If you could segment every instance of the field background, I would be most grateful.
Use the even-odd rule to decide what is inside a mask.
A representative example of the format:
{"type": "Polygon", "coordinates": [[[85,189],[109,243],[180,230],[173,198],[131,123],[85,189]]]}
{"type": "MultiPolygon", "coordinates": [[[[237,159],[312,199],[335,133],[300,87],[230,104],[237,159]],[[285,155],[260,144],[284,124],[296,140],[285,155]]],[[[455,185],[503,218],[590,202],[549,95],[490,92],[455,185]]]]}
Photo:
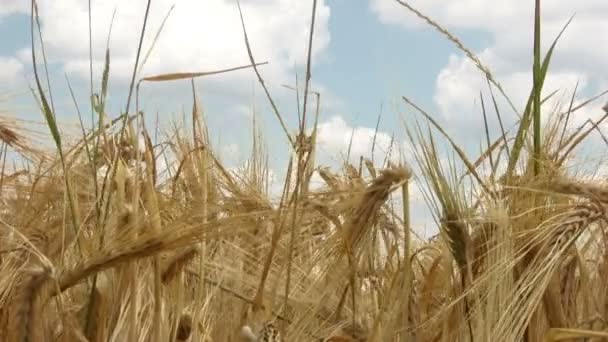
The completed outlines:
{"type": "MultiPolygon", "coordinates": [[[[101,78],[95,81],[100,91],[89,94],[90,104],[79,116],[79,125],[63,125],[54,107],[36,8],[31,6],[33,93],[45,125],[43,130],[26,120],[0,115],[0,335],[7,341],[240,341],[242,327],[251,327],[255,334],[270,320],[288,341],[596,341],[608,339],[608,265],[606,243],[608,188],[604,187],[605,139],[600,126],[608,113],[600,104],[603,92],[575,103],[576,88],[567,95],[542,86],[551,73],[551,58],[559,49],[560,32],[550,44],[541,43],[541,2],[536,0],[534,20],[530,22],[533,85],[522,103],[515,103],[489,68],[450,31],[406,2],[397,1],[401,10],[417,18],[458,48],[485,78],[489,97],[480,96],[479,111],[483,127],[476,155],[462,146],[447,127],[406,95],[399,99],[408,114],[400,118],[403,143],[372,132],[372,148],[367,156],[349,148],[329,166],[318,161],[319,116],[323,95],[311,88],[310,58],[297,88],[297,124],[287,120],[264,82],[264,62],[256,60],[244,15],[240,22],[249,64],[223,70],[140,75],[137,68],[131,69],[125,109],[109,111],[108,81],[113,71],[111,49],[106,50],[101,78]],[[198,91],[195,80],[202,77],[227,77],[237,70],[251,71],[270,106],[268,114],[281,128],[282,136],[266,136],[256,114],[235,124],[251,131],[251,152],[239,167],[227,166],[203,106],[205,91],[198,91]],[[140,89],[170,82],[180,84],[192,94],[182,115],[160,125],[152,114],[140,111],[140,89]],[[433,234],[412,228],[412,218],[422,214],[411,203],[413,197],[424,198],[433,234]],[[270,167],[272,144],[287,144],[287,161],[278,175],[270,167]],[[591,106],[601,117],[585,121],[573,116],[591,106]],[[383,158],[377,158],[374,148],[383,148],[383,158]]],[[[149,56],[140,43],[154,33],[146,30],[146,10],[134,66],[149,56]]],[[[317,1],[311,2],[309,39],[302,42],[312,52],[317,1]]]]}

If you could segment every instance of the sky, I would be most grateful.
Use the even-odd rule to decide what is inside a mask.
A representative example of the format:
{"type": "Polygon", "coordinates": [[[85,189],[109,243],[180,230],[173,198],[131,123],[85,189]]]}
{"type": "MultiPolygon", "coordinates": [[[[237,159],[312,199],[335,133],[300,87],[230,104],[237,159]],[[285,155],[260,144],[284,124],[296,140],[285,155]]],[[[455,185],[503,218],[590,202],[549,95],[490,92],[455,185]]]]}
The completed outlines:
{"type": "MultiPolygon", "coordinates": [[[[470,60],[450,41],[395,0],[318,0],[312,56],[311,89],[321,94],[319,126],[320,163],[335,164],[344,157],[352,135],[351,159],[370,155],[376,123],[381,112],[374,159],[381,161],[393,138],[409,160],[403,123],[418,114],[400,99],[405,96],[434,116],[473,155],[478,152],[484,136],[479,94],[490,104],[490,94],[484,77],[470,60]]],[[[211,71],[249,64],[237,7],[235,0],[153,0],[143,50],[147,57],[138,77],[165,73],[211,71]]],[[[449,30],[487,66],[520,112],[531,87],[533,3],[516,0],[414,0],[406,2],[449,30]]],[[[542,4],[543,33],[542,44],[544,52],[573,14],[574,19],[558,43],[545,89],[546,94],[558,89],[558,98],[567,102],[577,84],[577,103],[608,88],[608,14],[608,2],[604,0],[582,0],[575,2],[544,0],[542,4]]],[[[312,2],[300,0],[240,0],[254,56],[258,62],[268,61],[260,71],[291,132],[298,130],[298,111],[296,93],[282,85],[303,86],[312,2]]],[[[289,156],[287,141],[252,70],[240,71],[197,79],[195,83],[198,98],[204,109],[213,142],[229,163],[238,164],[248,157],[251,147],[251,123],[254,116],[262,128],[271,158],[271,166],[279,176],[289,156]]],[[[90,117],[88,97],[90,91],[88,23],[88,0],[38,0],[41,26],[55,111],[63,127],[76,127],[78,107],[85,119],[90,117]],[[75,93],[76,106],[68,91],[68,79],[75,93]]],[[[146,1],[92,0],[93,76],[95,92],[99,90],[106,44],[111,25],[109,41],[111,60],[109,99],[110,116],[115,117],[125,107],[146,1]]],[[[43,121],[30,92],[32,83],[31,41],[28,0],[0,0],[0,112],[25,120],[43,121]]],[[[139,108],[145,112],[147,122],[166,124],[192,110],[192,90],[189,80],[155,84],[145,83],[140,87],[139,108]]],[[[602,100],[575,114],[573,121],[580,122],[600,116],[602,100]]],[[[515,123],[516,115],[500,97],[498,101],[508,128],[515,123]]],[[[428,225],[428,216],[421,214],[415,224],[428,225]]],[[[490,117],[491,132],[498,133],[497,121],[490,117]]],[[[312,113],[316,104],[313,97],[308,112],[312,113]]],[[[422,208],[422,198],[419,194],[416,205],[422,208]]]]}

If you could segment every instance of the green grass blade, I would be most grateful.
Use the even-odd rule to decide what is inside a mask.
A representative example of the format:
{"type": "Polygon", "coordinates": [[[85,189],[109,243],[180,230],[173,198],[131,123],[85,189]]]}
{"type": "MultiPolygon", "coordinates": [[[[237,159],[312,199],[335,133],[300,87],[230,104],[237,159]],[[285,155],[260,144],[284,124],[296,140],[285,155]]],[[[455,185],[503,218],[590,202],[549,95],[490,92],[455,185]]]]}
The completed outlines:
{"type": "MultiPolygon", "coordinates": [[[[511,155],[510,155],[506,173],[507,179],[511,178],[513,171],[521,153],[527,131],[532,120],[532,112],[531,108],[534,97],[534,89],[532,89],[527,102],[521,122],[516,135],[511,155]]],[[[545,80],[548,69],[554,49],[558,41],[574,17],[571,17],[554,40],[544,59],[538,75],[538,86],[541,87],[545,80]]]]}
{"type": "Polygon", "coordinates": [[[541,34],[540,11],[541,9],[540,0],[535,0],[535,7],[534,30],[534,53],[533,76],[534,87],[533,85],[534,95],[533,111],[534,115],[533,117],[534,129],[534,172],[537,177],[540,172],[541,144],[541,104],[540,104],[542,93],[542,84],[540,81],[540,46],[541,34]]]}

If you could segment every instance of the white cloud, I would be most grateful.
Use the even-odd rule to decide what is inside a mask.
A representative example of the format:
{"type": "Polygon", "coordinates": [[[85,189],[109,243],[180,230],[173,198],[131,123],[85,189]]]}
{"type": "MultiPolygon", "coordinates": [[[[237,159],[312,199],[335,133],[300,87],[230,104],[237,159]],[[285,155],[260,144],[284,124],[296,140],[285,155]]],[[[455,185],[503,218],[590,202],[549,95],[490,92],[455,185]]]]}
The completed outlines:
{"type": "MultiPolygon", "coordinates": [[[[420,11],[446,25],[456,27],[486,30],[490,31],[527,29],[532,22],[534,14],[533,3],[523,6],[517,0],[507,0],[499,2],[493,2],[477,0],[454,0],[447,3],[441,0],[411,0],[407,2],[420,11]],[[513,23],[522,23],[524,27],[513,27],[513,23]]],[[[572,15],[576,13],[577,20],[590,19],[601,19],[608,9],[608,3],[602,0],[579,0],[576,5],[558,0],[547,0],[542,2],[542,16],[546,26],[557,21],[563,23],[572,15]]],[[[382,22],[413,27],[425,25],[421,20],[417,18],[404,7],[399,4],[394,0],[390,1],[380,0],[370,0],[370,7],[378,16],[382,22]]]]}
{"type": "Polygon", "coordinates": [[[0,56],[0,84],[6,85],[8,84],[12,84],[18,81],[21,76],[23,75],[24,65],[23,63],[15,58],[11,57],[4,57],[0,56]]]}
{"type": "MultiPolygon", "coordinates": [[[[152,1],[143,52],[147,51],[165,16],[174,3],[175,7],[170,16],[142,73],[146,75],[171,72],[208,71],[243,65],[249,63],[235,1],[217,0],[208,1],[184,0],[177,2],[170,0],[152,1]]],[[[262,1],[241,1],[251,46],[257,61],[270,61],[269,65],[263,67],[264,77],[273,80],[285,80],[288,76],[287,72],[295,64],[301,64],[306,58],[306,44],[310,23],[311,4],[305,1],[289,0],[266,0],[262,1]]],[[[88,77],[89,67],[87,2],[78,0],[40,0],[39,4],[47,53],[53,61],[63,63],[67,72],[88,77]]],[[[112,77],[124,80],[129,78],[134,61],[145,10],[146,0],[124,1],[93,1],[93,33],[95,65],[99,75],[102,68],[106,40],[113,12],[116,8],[116,14],[111,37],[111,59],[112,77]]],[[[329,43],[328,21],[330,12],[323,0],[317,6],[313,61],[317,59],[329,43]]],[[[221,75],[222,79],[249,77],[250,72],[221,75]]]]}
{"type": "Polygon", "coordinates": [[[375,132],[375,128],[363,127],[352,127],[340,116],[334,116],[327,121],[323,122],[318,125],[318,132],[317,145],[321,158],[332,158],[333,160],[342,161],[346,156],[352,136],[350,161],[358,163],[360,156],[371,159],[374,136],[376,133],[374,152],[374,157],[376,166],[383,162],[392,145],[391,161],[398,163],[403,145],[396,140],[394,143],[391,134],[381,131],[375,132]]]}
{"type": "Polygon", "coordinates": [[[234,143],[230,143],[225,145],[220,146],[220,156],[224,162],[230,165],[237,163],[240,160],[241,156],[241,149],[240,149],[238,144],[234,143]]]}
{"type": "MultiPolygon", "coordinates": [[[[479,94],[483,91],[486,109],[491,107],[491,98],[487,91],[487,83],[484,76],[468,58],[451,55],[448,64],[440,72],[437,78],[434,100],[443,115],[448,119],[465,120],[469,119],[477,121],[481,109],[479,94]]],[[[499,82],[515,106],[518,111],[522,111],[529,95],[532,84],[532,71],[523,69],[499,74],[499,82]]],[[[581,71],[563,69],[548,74],[543,89],[543,96],[547,96],[556,91],[561,94],[565,91],[572,93],[578,81],[578,90],[587,89],[590,77],[581,71]]],[[[490,61],[495,61],[496,57],[487,50],[480,55],[490,61]]],[[[553,102],[549,101],[544,108],[552,108],[553,102]]],[[[498,94],[497,99],[500,103],[505,103],[498,94]]],[[[560,98],[553,95],[554,100],[560,98]]],[[[499,93],[494,89],[495,94],[499,93]]]]}
{"type": "MultiPolygon", "coordinates": [[[[451,31],[458,28],[491,35],[491,44],[475,52],[485,65],[489,67],[518,110],[522,110],[531,87],[532,45],[534,7],[532,3],[523,6],[519,0],[507,0],[498,2],[474,0],[455,0],[448,2],[437,0],[415,0],[407,2],[451,31]]],[[[578,92],[587,95],[599,92],[600,86],[608,81],[608,77],[597,71],[608,69],[608,36],[599,33],[608,31],[608,23],[604,19],[608,14],[608,2],[601,0],[583,0],[575,3],[556,0],[542,1],[542,43],[544,53],[570,17],[576,12],[574,20],[559,41],[552,59],[545,90],[545,95],[556,89],[572,91],[579,80],[578,92]]],[[[487,88],[484,77],[465,56],[451,55],[448,62],[438,76],[434,100],[445,117],[464,121],[479,117],[479,92],[487,88]]],[[[395,1],[370,0],[371,7],[382,23],[402,26],[409,29],[430,28],[426,23],[395,1]]]]}
{"type": "Polygon", "coordinates": [[[25,13],[30,7],[30,2],[23,0],[0,0],[0,20],[2,17],[17,13],[25,13]]]}

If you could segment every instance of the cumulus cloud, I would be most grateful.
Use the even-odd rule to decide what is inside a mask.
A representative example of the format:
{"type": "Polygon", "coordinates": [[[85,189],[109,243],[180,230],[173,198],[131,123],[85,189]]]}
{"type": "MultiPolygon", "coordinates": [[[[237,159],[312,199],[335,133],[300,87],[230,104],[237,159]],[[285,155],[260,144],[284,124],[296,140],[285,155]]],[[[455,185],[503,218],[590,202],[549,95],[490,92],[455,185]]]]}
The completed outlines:
{"type": "Polygon", "coordinates": [[[328,120],[319,124],[318,131],[317,146],[322,159],[342,161],[346,154],[350,144],[350,162],[357,162],[361,156],[371,159],[372,155],[372,147],[374,144],[374,136],[376,134],[374,152],[374,159],[377,165],[383,161],[390,151],[390,160],[398,163],[403,146],[388,133],[381,131],[375,132],[375,128],[365,127],[361,126],[357,127],[353,127],[346,122],[342,116],[334,116],[328,120]]]}
{"type": "MultiPolygon", "coordinates": [[[[175,6],[142,72],[144,75],[173,72],[216,70],[245,64],[249,62],[244,43],[236,2],[223,0],[202,1],[192,0],[175,1],[169,0],[160,0],[152,3],[147,29],[147,37],[143,46],[143,53],[147,52],[166,14],[175,6]]],[[[311,3],[294,0],[265,0],[261,1],[241,1],[248,32],[254,55],[258,61],[270,61],[269,65],[263,67],[264,76],[274,80],[282,80],[289,76],[288,69],[304,61],[306,56],[306,38],[308,34],[310,17],[302,14],[311,12],[311,3]]],[[[55,62],[63,64],[66,72],[88,77],[89,67],[88,34],[88,2],[79,0],[40,0],[39,5],[48,56],[55,62]]],[[[94,59],[98,75],[102,68],[105,45],[113,13],[116,9],[111,38],[111,65],[114,79],[128,80],[135,57],[138,39],[143,21],[146,1],[142,0],[126,1],[109,0],[93,2],[93,23],[94,59]]],[[[320,1],[317,11],[313,60],[317,60],[329,43],[328,21],[330,12],[324,1],[320,1]]],[[[235,73],[221,78],[243,77],[249,73],[235,73]]]]}
{"type": "MultiPolygon", "coordinates": [[[[507,0],[499,2],[493,2],[474,0],[455,0],[448,3],[441,0],[413,0],[407,2],[415,8],[448,26],[484,30],[494,32],[504,30],[527,31],[534,15],[534,9],[532,5],[523,6],[517,0],[507,0]],[[523,27],[515,27],[514,24],[522,24],[523,27]]],[[[602,0],[581,0],[575,5],[557,0],[547,0],[542,3],[542,16],[546,27],[556,23],[563,25],[568,18],[576,12],[577,21],[587,22],[591,20],[600,20],[608,9],[608,3],[602,0]]],[[[395,1],[370,0],[370,8],[377,14],[381,21],[386,23],[403,25],[409,27],[418,27],[427,25],[395,1]]]]}
{"type": "Polygon", "coordinates": [[[6,85],[7,84],[12,84],[20,80],[18,79],[23,76],[24,64],[16,58],[12,57],[6,57],[0,56],[0,84],[6,85]]]}
{"type": "MultiPolygon", "coordinates": [[[[451,55],[448,63],[440,72],[437,78],[434,100],[441,112],[447,119],[468,121],[469,120],[477,120],[480,109],[479,100],[479,92],[483,90],[487,106],[491,100],[486,92],[487,84],[485,77],[469,59],[455,55],[451,55]],[[463,116],[463,112],[470,115],[463,116]]],[[[532,72],[523,68],[509,72],[502,72],[498,80],[506,93],[519,111],[523,110],[532,86],[532,72]]],[[[568,91],[572,92],[578,81],[578,89],[587,89],[591,77],[583,71],[562,69],[548,74],[543,89],[543,96],[547,96],[556,91],[561,92],[568,91]]],[[[489,61],[498,60],[489,49],[479,55],[489,61]]],[[[553,103],[549,101],[546,107],[550,108],[553,103]]]]}
{"type": "MultiPolygon", "coordinates": [[[[522,110],[532,84],[532,33],[534,9],[532,4],[523,6],[518,0],[507,0],[498,2],[471,0],[456,0],[448,2],[437,0],[415,0],[407,2],[449,29],[462,29],[491,35],[491,44],[475,52],[492,71],[518,109],[522,110]]],[[[608,69],[608,36],[601,34],[592,34],[608,31],[608,23],[604,19],[608,13],[608,2],[601,0],[584,0],[574,3],[555,0],[547,0],[542,3],[543,50],[547,51],[549,46],[570,17],[576,12],[574,20],[560,39],[550,67],[550,73],[545,88],[545,95],[557,89],[572,91],[579,81],[579,92],[587,96],[602,90],[601,86],[606,84],[608,77],[596,71],[608,69]]],[[[460,54],[450,56],[447,64],[438,74],[434,99],[442,114],[448,119],[465,120],[479,116],[479,92],[487,87],[483,76],[466,57],[460,54]]],[[[370,6],[381,22],[410,29],[430,28],[425,23],[395,1],[370,0],[370,6]]]]}
{"type": "Polygon", "coordinates": [[[30,1],[16,0],[2,0],[0,3],[0,20],[2,20],[2,17],[17,13],[25,13],[28,9],[30,5],[30,1]]]}
{"type": "Polygon", "coordinates": [[[238,144],[234,143],[231,143],[220,146],[220,155],[223,161],[229,165],[235,164],[242,158],[241,153],[242,155],[241,149],[238,144]]]}

